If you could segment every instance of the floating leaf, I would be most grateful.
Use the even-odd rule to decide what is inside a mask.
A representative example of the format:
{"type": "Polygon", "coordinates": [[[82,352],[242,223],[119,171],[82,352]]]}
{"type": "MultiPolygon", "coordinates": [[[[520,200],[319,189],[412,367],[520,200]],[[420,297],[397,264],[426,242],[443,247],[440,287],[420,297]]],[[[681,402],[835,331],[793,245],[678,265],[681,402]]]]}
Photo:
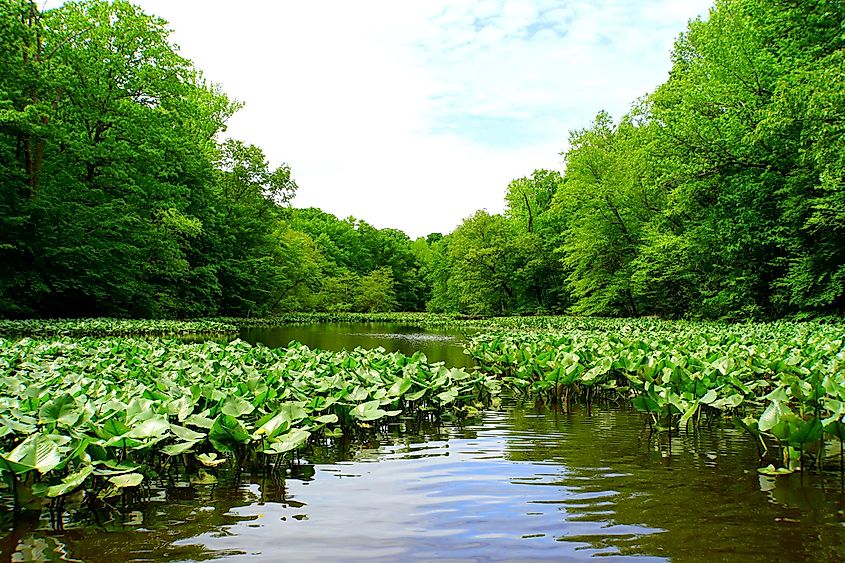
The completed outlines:
{"type": "Polygon", "coordinates": [[[139,473],[125,473],[127,474],[116,475],[107,479],[111,484],[118,489],[139,486],[144,479],[144,476],[139,473]]]}
{"type": "Polygon", "coordinates": [[[210,467],[216,467],[227,462],[227,458],[223,457],[219,458],[217,453],[212,452],[212,453],[203,454],[199,454],[195,457],[204,465],[210,467]]]}

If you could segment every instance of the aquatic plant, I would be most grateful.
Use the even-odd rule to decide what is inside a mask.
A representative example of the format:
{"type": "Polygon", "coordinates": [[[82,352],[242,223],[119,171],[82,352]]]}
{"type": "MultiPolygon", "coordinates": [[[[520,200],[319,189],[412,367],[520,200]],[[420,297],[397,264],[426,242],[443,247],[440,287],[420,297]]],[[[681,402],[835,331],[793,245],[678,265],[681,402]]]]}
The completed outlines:
{"type": "Polygon", "coordinates": [[[620,320],[616,319],[530,318],[491,322],[513,324],[510,330],[488,330],[474,335],[466,344],[466,352],[476,359],[482,371],[500,376],[505,390],[517,396],[540,398],[549,402],[567,402],[574,398],[589,400],[599,397],[628,400],[657,429],[666,430],[700,424],[703,416],[728,415],[753,436],[763,457],[770,445],[779,446],[786,471],[802,466],[812,451],[814,463],[821,464],[825,459],[824,436],[835,439],[841,467],[845,467],[843,436],[845,432],[845,373],[843,355],[845,331],[841,325],[825,323],[776,323],[732,324],[660,321],[655,319],[620,320]]]}
{"type": "Polygon", "coordinates": [[[53,499],[54,504],[73,491],[84,489],[89,500],[107,499],[144,486],[149,480],[165,478],[177,465],[205,479],[222,463],[241,468],[256,465],[273,470],[311,440],[332,440],[340,435],[368,432],[403,415],[414,417],[475,409],[498,393],[498,383],[487,375],[428,363],[423,354],[386,353],[383,349],[336,352],[316,351],[295,343],[287,349],[272,349],[237,341],[224,345],[212,342],[190,344],[179,341],[92,338],[43,340],[0,340],[0,473],[20,506],[23,496],[53,499]]]}
{"type": "Polygon", "coordinates": [[[81,319],[46,319],[0,320],[0,335],[13,336],[138,336],[144,335],[169,336],[211,334],[236,334],[239,328],[233,324],[212,320],[148,320],[105,318],[83,318],[81,319]]]}

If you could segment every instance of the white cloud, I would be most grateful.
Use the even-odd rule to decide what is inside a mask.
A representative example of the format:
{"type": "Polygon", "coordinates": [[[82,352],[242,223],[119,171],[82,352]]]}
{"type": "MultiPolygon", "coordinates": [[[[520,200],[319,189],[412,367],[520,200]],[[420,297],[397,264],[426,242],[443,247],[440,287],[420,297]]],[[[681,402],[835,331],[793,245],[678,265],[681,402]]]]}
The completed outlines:
{"type": "Polygon", "coordinates": [[[274,164],[288,161],[301,188],[294,205],[317,206],[340,216],[354,215],[379,227],[401,228],[414,237],[434,231],[448,232],[478,208],[501,211],[507,182],[540,167],[559,167],[569,129],[584,127],[601,108],[619,116],[637,98],[665,79],[672,43],[689,18],[706,13],[710,0],[605,0],[363,1],[359,2],[240,0],[138,0],[143,9],[169,20],[185,56],[189,57],[229,94],[247,104],[230,122],[230,135],[261,146],[274,164]]]}

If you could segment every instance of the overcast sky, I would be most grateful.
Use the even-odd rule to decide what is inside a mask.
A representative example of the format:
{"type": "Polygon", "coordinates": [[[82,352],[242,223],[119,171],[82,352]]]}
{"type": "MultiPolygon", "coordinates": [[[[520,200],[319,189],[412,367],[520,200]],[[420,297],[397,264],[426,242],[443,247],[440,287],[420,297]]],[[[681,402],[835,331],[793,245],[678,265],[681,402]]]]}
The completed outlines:
{"type": "Polygon", "coordinates": [[[507,183],[538,168],[562,169],[560,153],[567,149],[568,130],[586,127],[599,110],[609,110],[616,118],[627,111],[633,101],[667,79],[673,42],[690,18],[705,15],[713,0],[498,0],[464,1],[420,0],[349,1],[193,0],[135,0],[146,11],[169,20],[181,52],[245,107],[229,122],[228,135],[262,147],[273,166],[288,162],[300,189],[292,204],[297,207],[317,206],[340,217],[354,216],[381,228],[399,228],[414,237],[437,231],[447,233],[478,209],[500,212],[507,183]]]}

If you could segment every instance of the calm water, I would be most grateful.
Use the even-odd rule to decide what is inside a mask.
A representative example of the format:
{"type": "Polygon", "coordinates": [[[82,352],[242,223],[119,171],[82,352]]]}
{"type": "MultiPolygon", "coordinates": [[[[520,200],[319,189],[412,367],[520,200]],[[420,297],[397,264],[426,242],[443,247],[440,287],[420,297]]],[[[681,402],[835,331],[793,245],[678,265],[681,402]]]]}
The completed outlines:
{"type": "Polygon", "coordinates": [[[259,342],[271,347],[285,347],[294,339],[309,347],[336,351],[344,349],[349,350],[359,347],[370,349],[380,346],[389,352],[397,351],[410,355],[417,351],[422,351],[431,362],[444,362],[451,367],[468,367],[474,364],[470,358],[464,354],[461,343],[465,337],[462,332],[452,329],[427,329],[399,324],[385,323],[326,323],[320,324],[300,325],[242,330],[238,338],[251,343],[259,342]]]}
{"type": "Polygon", "coordinates": [[[392,436],[308,452],[287,478],[278,482],[244,474],[239,482],[155,490],[152,500],[120,519],[100,514],[98,522],[88,513],[66,515],[63,532],[53,530],[47,514],[25,522],[2,539],[0,552],[5,560],[158,561],[218,559],[260,561],[329,561],[484,560],[539,561],[625,560],[648,561],[841,561],[845,556],[845,496],[836,475],[823,480],[816,476],[768,478],[756,475],[754,448],[740,431],[718,428],[672,438],[648,434],[636,413],[615,408],[575,409],[568,414],[519,407],[487,413],[471,424],[405,432],[397,426],[392,436]]]}

